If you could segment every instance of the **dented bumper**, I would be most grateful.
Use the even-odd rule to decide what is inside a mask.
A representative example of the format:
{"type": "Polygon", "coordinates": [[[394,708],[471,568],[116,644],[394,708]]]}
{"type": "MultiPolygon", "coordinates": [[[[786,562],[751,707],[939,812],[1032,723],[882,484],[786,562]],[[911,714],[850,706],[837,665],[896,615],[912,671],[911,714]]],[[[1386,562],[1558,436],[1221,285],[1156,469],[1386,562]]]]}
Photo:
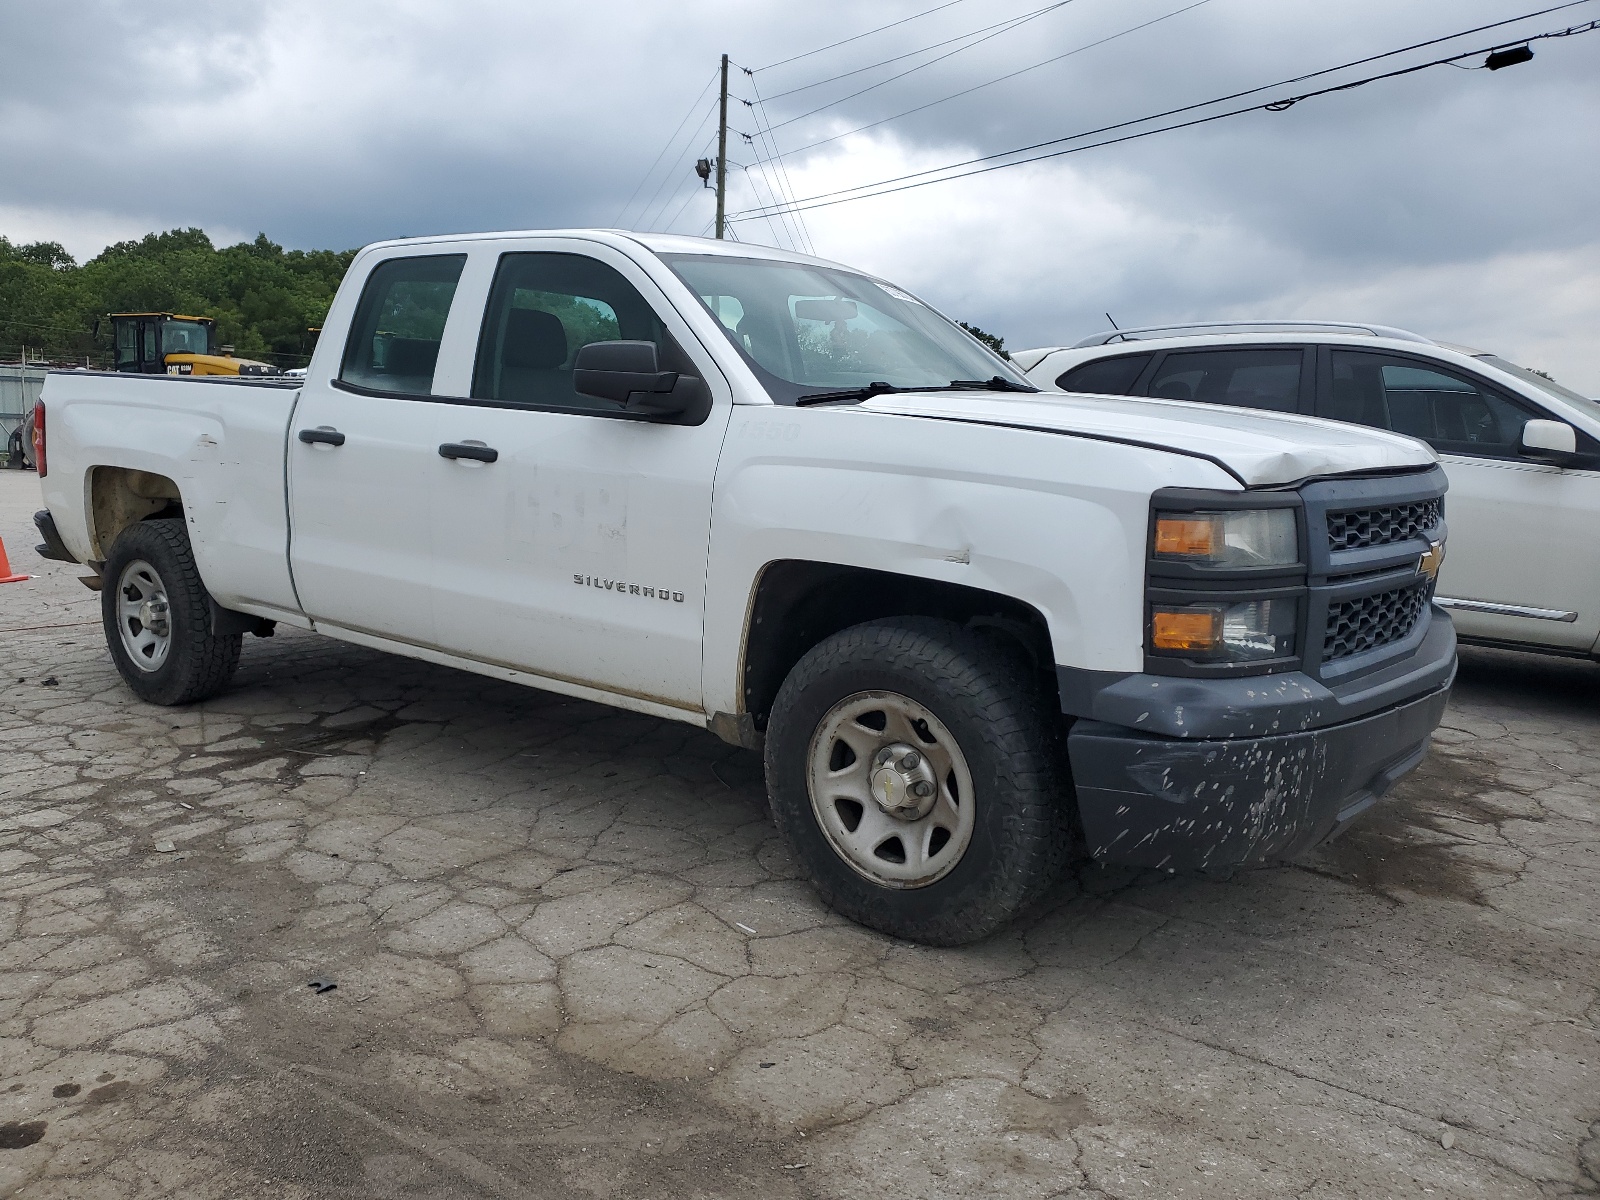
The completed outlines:
{"type": "Polygon", "coordinates": [[[1291,858],[1334,836],[1420,762],[1447,703],[1453,672],[1444,685],[1415,699],[1349,722],[1295,733],[1209,740],[1162,737],[1099,721],[1079,720],[1068,737],[1079,808],[1090,853],[1100,861],[1173,870],[1218,869],[1291,858]]]}

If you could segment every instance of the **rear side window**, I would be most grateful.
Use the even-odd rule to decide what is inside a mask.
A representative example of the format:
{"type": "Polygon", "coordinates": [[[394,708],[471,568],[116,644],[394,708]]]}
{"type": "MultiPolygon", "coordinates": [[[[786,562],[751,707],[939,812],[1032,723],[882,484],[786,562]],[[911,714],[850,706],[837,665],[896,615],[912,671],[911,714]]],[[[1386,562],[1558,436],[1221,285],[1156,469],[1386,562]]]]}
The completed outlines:
{"type": "Polygon", "coordinates": [[[374,267],[363,288],[343,356],[340,380],[357,386],[390,393],[431,394],[436,362],[445,325],[466,255],[394,258],[374,267]]]}
{"type": "Polygon", "coordinates": [[[579,395],[573,386],[573,364],[579,349],[590,343],[620,340],[651,341],[657,345],[660,369],[692,373],[692,369],[648,302],[618,271],[606,264],[582,255],[558,253],[517,253],[501,257],[486,311],[475,364],[472,392],[474,398],[535,407],[616,414],[619,406],[607,400],[579,395]]]}
{"type": "Polygon", "coordinates": [[[1331,389],[1320,401],[1318,415],[1391,430],[1427,441],[1440,453],[1507,458],[1519,457],[1521,430],[1528,419],[1541,415],[1470,379],[1412,360],[1362,352],[1335,350],[1331,352],[1331,389]]]}
{"type": "Polygon", "coordinates": [[[1129,395],[1135,383],[1153,356],[1149,354],[1135,354],[1102,359],[1080,365],[1067,371],[1056,380],[1056,386],[1064,391],[1110,395],[1129,395]]]}
{"type": "Polygon", "coordinates": [[[1303,351],[1296,349],[1230,349],[1166,354],[1147,388],[1149,396],[1291,413],[1298,412],[1303,351]]]}

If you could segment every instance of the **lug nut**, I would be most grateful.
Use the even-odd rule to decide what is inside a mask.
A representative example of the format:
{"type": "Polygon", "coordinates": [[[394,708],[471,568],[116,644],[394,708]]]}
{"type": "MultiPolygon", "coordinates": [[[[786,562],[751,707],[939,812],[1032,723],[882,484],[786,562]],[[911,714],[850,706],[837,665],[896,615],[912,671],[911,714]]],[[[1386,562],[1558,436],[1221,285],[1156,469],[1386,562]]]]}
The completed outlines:
{"type": "Polygon", "coordinates": [[[915,751],[910,751],[903,758],[900,765],[903,770],[912,770],[918,767],[922,760],[920,755],[915,751]]]}
{"type": "Polygon", "coordinates": [[[920,798],[925,798],[933,794],[934,789],[932,784],[925,780],[917,780],[910,787],[911,793],[920,798]]]}

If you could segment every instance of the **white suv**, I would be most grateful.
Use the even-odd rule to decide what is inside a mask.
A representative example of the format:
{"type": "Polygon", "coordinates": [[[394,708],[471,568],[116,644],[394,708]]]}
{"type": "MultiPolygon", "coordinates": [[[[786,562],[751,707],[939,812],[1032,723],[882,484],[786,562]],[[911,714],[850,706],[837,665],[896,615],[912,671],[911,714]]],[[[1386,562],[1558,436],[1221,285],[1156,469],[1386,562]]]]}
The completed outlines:
{"type": "Polygon", "coordinates": [[[1448,474],[1449,555],[1440,575],[1438,603],[1453,612],[1462,641],[1600,657],[1600,553],[1594,534],[1600,523],[1600,403],[1497,356],[1383,326],[1282,321],[1186,325],[1103,332],[1069,347],[1032,349],[1011,356],[1037,386],[1079,393],[1145,397],[1276,411],[1362,424],[1416,437],[1435,449],[1448,474]]]}

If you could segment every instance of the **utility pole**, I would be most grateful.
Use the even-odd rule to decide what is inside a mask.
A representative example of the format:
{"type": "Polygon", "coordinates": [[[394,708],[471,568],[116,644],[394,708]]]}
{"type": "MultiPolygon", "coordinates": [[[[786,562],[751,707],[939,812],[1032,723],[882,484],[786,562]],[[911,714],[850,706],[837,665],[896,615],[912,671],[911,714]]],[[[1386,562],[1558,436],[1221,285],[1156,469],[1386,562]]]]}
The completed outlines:
{"type": "Polygon", "coordinates": [[[718,140],[718,154],[716,162],[716,203],[715,236],[719,240],[725,237],[726,165],[729,57],[725,52],[721,57],[721,80],[718,140]]]}

